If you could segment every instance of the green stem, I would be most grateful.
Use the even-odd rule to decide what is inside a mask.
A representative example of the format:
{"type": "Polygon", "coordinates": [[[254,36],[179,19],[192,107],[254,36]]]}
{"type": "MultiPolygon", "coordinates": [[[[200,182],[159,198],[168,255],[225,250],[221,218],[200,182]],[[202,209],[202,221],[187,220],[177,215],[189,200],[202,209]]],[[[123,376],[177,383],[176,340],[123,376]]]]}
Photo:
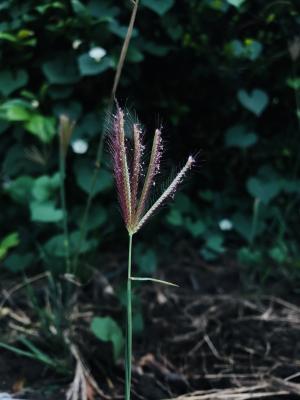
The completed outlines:
{"type": "Polygon", "coordinates": [[[253,215],[251,231],[250,244],[251,249],[253,247],[257,231],[258,220],[259,216],[259,212],[260,200],[259,198],[255,198],[253,205],[253,215]]]}
{"type": "MultiPolygon", "coordinates": [[[[299,89],[295,88],[294,89],[294,93],[296,109],[296,116],[298,125],[298,129],[300,132],[300,104],[299,93],[299,89]]],[[[297,151],[296,161],[294,167],[293,171],[293,175],[294,179],[296,179],[298,172],[298,171],[300,164],[300,160],[299,151],[297,151]]],[[[297,71],[295,63],[293,63],[292,66],[292,75],[293,79],[297,79],[297,71]]],[[[296,148],[297,148],[299,133],[299,131],[296,138],[296,144],[295,142],[296,148]]]]}
{"type": "Polygon", "coordinates": [[[64,150],[62,145],[60,143],[59,159],[60,181],[60,189],[61,205],[63,213],[63,224],[64,244],[65,252],[66,268],[66,272],[70,274],[70,257],[69,240],[69,236],[67,220],[67,209],[66,205],[65,186],[65,174],[66,170],[65,165],[65,155],[64,150]]]}
{"type": "Polygon", "coordinates": [[[132,254],[132,236],[133,235],[129,234],[129,241],[128,260],[128,264],[127,287],[127,307],[126,330],[126,341],[125,364],[125,399],[130,400],[131,396],[131,374],[132,352],[132,303],[131,280],[131,276],[132,254]]]}

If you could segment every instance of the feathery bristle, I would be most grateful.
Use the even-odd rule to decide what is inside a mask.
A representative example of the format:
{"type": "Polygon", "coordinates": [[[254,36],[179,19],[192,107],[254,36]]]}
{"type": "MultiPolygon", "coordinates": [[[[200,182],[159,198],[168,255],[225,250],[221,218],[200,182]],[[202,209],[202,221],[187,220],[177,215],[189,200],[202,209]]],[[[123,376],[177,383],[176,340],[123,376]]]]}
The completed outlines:
{"type": "Polygon", "coordinates": [[[116,113],[114,117],[114,124],[113,128],[114,132],[114,135],[112,143],[114,163],[114,170],[118,193],[120,205],[122,210],[124,220],[127,227],[129,227],[131,223],[131,194],[129,172],[127,160],[127,152],[125,143],[124,122],[124,114],[122,110],[118,107],[116,113]]]}
{"type": "Polygon", "coordinates": [[[143,217],[136,226],[135,229],[134,233],[136,233],[142,226],[151,216],[164,202],[165,200],[174,194],[178,186],[182,181],[183,178],[189,169],[191,168],[195,161],[193,157],[191,156],[190,155],[185,165],[176,176],[169,186],[167,188],[162,194],[156,201],[143,217]]]}
{"type": "Polygon", "coordinates": [[[131,191],[132,211],[136,212],[137,200],[138,190],[140,178],[141,170],[141,161],[144,148],[142,141],[142,132],[138,125],[139,124],[134,124],[133,127],[134,149],[133,161],[132,165],[131,176],[131,191]]]}
{"type": "Polygon", "coordinates": [[[139,202],[136,214],[136,222],[138,222],[142,215],[146,207],[148,198],[150,194],[151,189],[153,185],[155,176],[159,173],[160,167],[160,162],[163,148],[162,144],[161,133],[160,129],[156,129],[153,141],[152,149],[148,169],[143,188],[139,202]]]}

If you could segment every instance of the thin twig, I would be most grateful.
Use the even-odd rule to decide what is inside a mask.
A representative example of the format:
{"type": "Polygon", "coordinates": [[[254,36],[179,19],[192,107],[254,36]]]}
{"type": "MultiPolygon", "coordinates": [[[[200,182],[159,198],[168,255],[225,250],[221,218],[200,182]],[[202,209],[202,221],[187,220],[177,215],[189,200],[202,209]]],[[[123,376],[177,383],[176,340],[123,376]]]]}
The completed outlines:
{"type": "MultiPolygon", "coordinates": [[[[100,168],[101,168],[103,151],[104,146],[105,132],[103,127],[98,146],[95,164],[95,169],[92,177],[90,189],[86,205],[81,222],[80,227],[80,235],[77,248],[74,259],[74,274],[76,275],[80,253],[81,248],[86,236],[86,225],[92,202],[94,195],[95,188],[100,168]]],[[[139,0],[135,0],[133,3],[134,5],[133,7],[129,24],[125,39],[123,44],[118,63],[116,71],[112,90],[108,107],[108,112],[110,113],[112,108],[115,97],[116,92],[119,84],[121,74],[132,34],[137,12],[139,3],[139,0]]]]}

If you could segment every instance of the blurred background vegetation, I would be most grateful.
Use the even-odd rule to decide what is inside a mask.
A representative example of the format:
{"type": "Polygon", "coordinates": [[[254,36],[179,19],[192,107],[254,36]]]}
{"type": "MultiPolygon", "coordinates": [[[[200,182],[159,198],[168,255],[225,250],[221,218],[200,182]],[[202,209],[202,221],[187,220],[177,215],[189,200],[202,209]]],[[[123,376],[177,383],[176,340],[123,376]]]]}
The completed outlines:
{"type": "MultiPolygon", "coordinates": [[[[239,261],[246,284],[263,283],[271,277],[284,277],[297,290],[295,283],[300,275],[299,223],[300,179],[299,175],[300,159],[299,123],[300,119],[299,77],[300,44],[300,16],[295,1],[231,0],[141,0],[131,42],[117,93],[119,103],[135,110],[141,121],[147,128],[146,136],[150,142],[155,128],[162,125],[169,159],[167,165],[178,165],[188,154],[199,151],[199,166],[182,191],[140,235],[140,242],[136,249],[135,260],[141,273],[154,272],[161,257],[172,264],[171,248],[183,240],[208,263],[225,263],[229,257],[239,261]]],[[[78,250],[79,231],[95,165],[97,145],[104,126],[115,71],[126,32],[132,6],[129,1],[118,2],[113,0],[67,1],[2,0],[0,6],[0,59],[1,211],[0,218],[1,230],[0,255],[2,273],[19,278],[21,273],[30,274],[46,270],[59,274],[64,268],[63,212],[60,197],[58,118],[62,113],[77,122],[66,159],[66,192],[71,256],[78,250]]],[[[126,237],[118,210],[108,152],[104,151],[104,163],[96,183],[94,200],[87,223],[87,235],[80,250],[81,256],[78,274],[81,278],[88,274],[86,266],[102,269],[102,254],[125,246],[126,237]]]]}

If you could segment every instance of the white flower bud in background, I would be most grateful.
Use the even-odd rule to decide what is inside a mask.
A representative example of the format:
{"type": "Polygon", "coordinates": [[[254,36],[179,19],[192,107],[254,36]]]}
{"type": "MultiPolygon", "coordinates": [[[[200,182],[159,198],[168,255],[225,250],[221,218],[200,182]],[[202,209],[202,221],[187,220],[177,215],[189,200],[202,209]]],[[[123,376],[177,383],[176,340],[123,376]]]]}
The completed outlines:
{"type": "Polygon", "coordinates": [[[88,144],[85,140],[81,139],[77,139],[71,143],[72,148],[74,152],[74,153],[79,154],[83,154],[87,152],[88,148],[88,144]]]}
{"type": "Polygon", "coordinates": [[[288,47],[291,58],[294,63],[299,58],[300,54],[300,38],[299,36],[295,36],[293,40],[290,43],[289,41],[288,47]]]}
{"type": "Polygon", "coordinates": [[[37,108],[39,107],[39,101],[37,100],[32,100],[31,103],[32,107],[36,109],[37,108]]]}
{"type": "Polygon", "coordinates": [[[98,62],[107,54],[106,50],[100,47],[93,47],[89,52],[89,56],[94,60],[97,62],[98,62]]]}
{"type": "Polygon", "coordinates": [[[78,39],[76,40],[74,40],[72,44],[72,46],[74,50],[78,49],[81,44],[82,44],[82,41],[78,39]]]}
{"type": "Polygon", "coordinates": [[[233,227],[233,225],[231,221],[227,219],[222,219],[224,220],[219,221],[219,228],[223,231],[228,231],[232,229],[233,227]]]}

